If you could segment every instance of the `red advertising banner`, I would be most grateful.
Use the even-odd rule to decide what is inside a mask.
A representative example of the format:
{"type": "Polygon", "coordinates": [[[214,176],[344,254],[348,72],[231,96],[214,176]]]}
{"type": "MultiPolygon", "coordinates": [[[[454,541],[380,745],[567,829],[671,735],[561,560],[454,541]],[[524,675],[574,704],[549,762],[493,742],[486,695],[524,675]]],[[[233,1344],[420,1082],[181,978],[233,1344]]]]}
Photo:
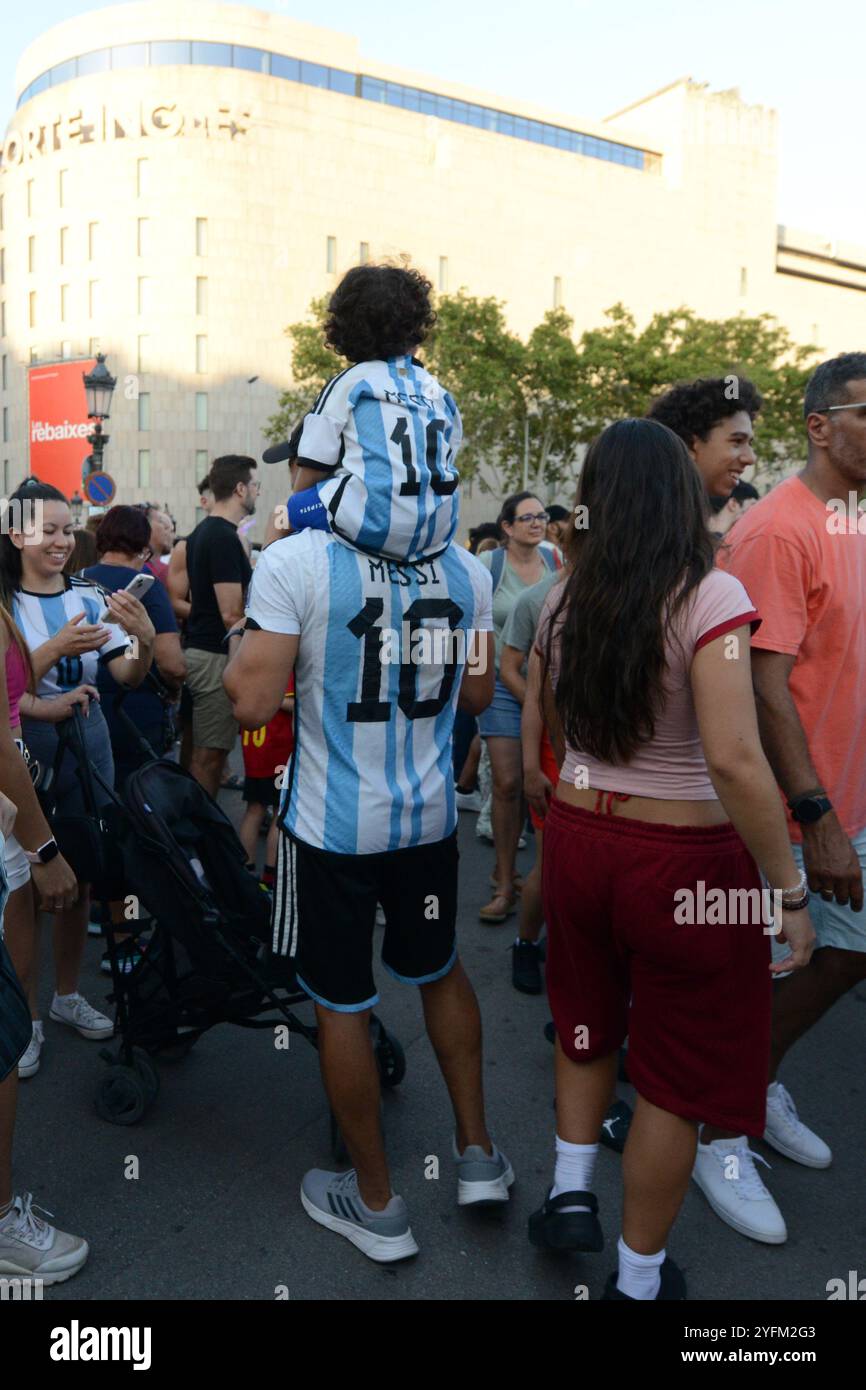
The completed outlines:
{"type": "Polygon", "coordinates": [[[29,430],[30,472],[44,482],[54,485],[69,497],[82,486],[82,463],[91,451],[86,436],[91,432],[93,422],[88,422],[86,397],[82,376],[94,369],[95,359],[35,365],[29,368],[29,430]]]}

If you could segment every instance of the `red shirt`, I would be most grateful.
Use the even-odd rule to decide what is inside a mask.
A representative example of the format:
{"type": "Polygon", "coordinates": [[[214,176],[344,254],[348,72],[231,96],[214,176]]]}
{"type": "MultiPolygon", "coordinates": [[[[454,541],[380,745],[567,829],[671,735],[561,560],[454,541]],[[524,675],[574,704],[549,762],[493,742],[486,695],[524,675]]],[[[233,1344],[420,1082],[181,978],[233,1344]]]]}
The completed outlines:
{"type": "MultiPolygon", "coordinates": [[[[272,780],[277,774],[278,769],[286,767],[294,749],[294,726],[292,713],[280,709],[268,724],[254,731],[244,730],[242,734],[242,747],[245,776],[251,778],[272,780]]],[[[286,695],[294,694],[293,680],[286,695]]]]}

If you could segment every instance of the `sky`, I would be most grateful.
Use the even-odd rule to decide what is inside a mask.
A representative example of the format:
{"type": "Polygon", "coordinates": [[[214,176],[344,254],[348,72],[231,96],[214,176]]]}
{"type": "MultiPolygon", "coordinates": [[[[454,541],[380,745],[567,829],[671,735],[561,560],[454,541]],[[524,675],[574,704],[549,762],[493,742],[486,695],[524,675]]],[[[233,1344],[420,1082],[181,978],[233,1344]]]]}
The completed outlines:
{"type": "MultiPolygon", "coordinates": [[[[413,7],[380,0],[261,0],[247,8],[270,10],[359,37],[362,55],[486,90],[502,98],[520,98],[579,119],[597,120],[680,77],[690,76],[718,91],[738,87],[745,101],[777,109],[780,119],[780,176],[777,201],[779,223],[866,246],[866,182],[863,171],[863,105],[866,8],[861,0],[839,0],[825,8],[809,0],[614,0],[531,0],[441,0],[413,7]]],[[[4,6],[0,89],[7,118],[15,111],[14,68],[22,48],[58,21],[101,7],[88,0],[31,0],[28,5],[4,6]]]]}

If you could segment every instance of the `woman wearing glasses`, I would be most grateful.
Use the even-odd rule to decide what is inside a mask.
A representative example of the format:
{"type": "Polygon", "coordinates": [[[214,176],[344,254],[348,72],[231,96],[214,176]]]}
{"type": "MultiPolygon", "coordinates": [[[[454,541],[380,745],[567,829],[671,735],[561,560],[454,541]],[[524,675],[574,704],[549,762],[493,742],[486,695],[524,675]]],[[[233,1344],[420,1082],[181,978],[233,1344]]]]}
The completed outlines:
{"type": "Polygon", "coordinates": [[[554,553],[549,547],[539,548],[546,538],[548,516],[543,504],[531,492],[522,492],[505,499],[497,522],[504,538],[502,548],[481,554],[478,558],[490,571],[493,581],[493,617],[495,637],[497,677],[493,702],[479,718],[479,733],[486,742],[492,771],[492,824],[496,861],[493,879],[494,893],[490,902],[479,911],[480,921],[494,925],[502,923],[516,910],[515,861],[522,820],[521,705],[498,677],[503,628],[517,599],[557,565],[554,553]]]}

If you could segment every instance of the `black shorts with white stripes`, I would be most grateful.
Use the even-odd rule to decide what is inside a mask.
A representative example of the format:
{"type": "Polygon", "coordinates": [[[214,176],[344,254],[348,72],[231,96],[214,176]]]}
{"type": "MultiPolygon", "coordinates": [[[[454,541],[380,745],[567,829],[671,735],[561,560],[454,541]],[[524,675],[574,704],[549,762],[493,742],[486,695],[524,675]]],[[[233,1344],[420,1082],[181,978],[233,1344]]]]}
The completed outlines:
{"type": "Polygon", "coordinates": [[[299,985],[317,1002],[336,1011],[358,1012],[379,1002],[372,968],[373,942],[377,903],[382,905],[386,921],[381,951],[382,966],[399,981],[419,985],[444,977],[454,965],[458,861],[456,832],[443,841],[389,852],[363,855],[340,854],[312,847],[282,831],[279,843],[272,923],[274,953],[292,959],[299,985]]]}

